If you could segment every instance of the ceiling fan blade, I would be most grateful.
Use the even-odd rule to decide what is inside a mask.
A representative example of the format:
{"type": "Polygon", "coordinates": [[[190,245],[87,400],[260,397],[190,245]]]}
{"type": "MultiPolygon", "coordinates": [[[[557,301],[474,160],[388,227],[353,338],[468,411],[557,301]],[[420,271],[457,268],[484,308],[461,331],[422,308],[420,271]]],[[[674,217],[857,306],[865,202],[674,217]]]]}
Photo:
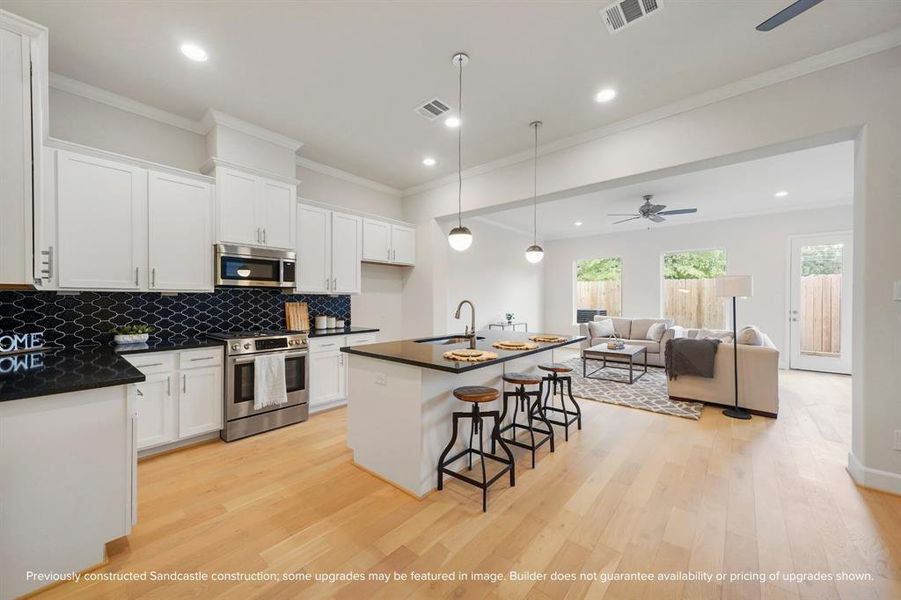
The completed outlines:
{"type": "Polygon", "coordinates": [[[667,220],[660,216],[655,214],[648,217],[650,221],[657,223],[663,222],[667,220]]]}
{"type": "Polygon", "coordinates": [[[677,209],[661,212],[657,214],[661,215],[671,215],[686,214],[695,213],[699,210],[695,208],[690,208],[686,209],[677,209]]]}
{"type": "Polygon", "coordinates": [[[824,0],[798,0],[761,23],[755,28],[759,31],[766,32],[772,30],[804,12],[823,1],[824,0]]]}
{"type": "Polygon", "coordinates": [[[613,224],[618,224],[637,219],[642,218],[639,216],[634,216],[629,218],[614,222],[613,224]]]}
{"type": "Polygon", "coordinates": [[[640,214],[634,213],[608,213],[607,216],[625,216],[636,217],[640,216],[640,214]]]}
{"type": "Polygon", "coordinates": [[[656,205],[651,205],[649,211],[650,214],[654,214],[658,213],[663,210],[667,206],[665,205],[658,205],[654,204],[656,205]]]}

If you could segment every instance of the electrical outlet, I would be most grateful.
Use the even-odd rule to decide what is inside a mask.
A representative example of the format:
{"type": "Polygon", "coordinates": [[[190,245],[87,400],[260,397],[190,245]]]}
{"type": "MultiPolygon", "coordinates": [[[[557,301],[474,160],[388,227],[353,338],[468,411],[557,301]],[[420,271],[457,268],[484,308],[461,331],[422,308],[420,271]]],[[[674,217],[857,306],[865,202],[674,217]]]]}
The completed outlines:
{"type": "Polygon", "coordinates": [[[894,444],[893,449],[897,451],[901,451],[901,430],[894,430],[894,444]]]}
{"type": "MultiPolygon", "coordinates": [[[[380,373],[375,375],[375,384],[385,386],[387,385],[387,377],[385,373],[380,373]]],[[[901,439],[897,434],[901,432],[896,432],[896,446],[897,444],[897,440],[901,439]]]]}

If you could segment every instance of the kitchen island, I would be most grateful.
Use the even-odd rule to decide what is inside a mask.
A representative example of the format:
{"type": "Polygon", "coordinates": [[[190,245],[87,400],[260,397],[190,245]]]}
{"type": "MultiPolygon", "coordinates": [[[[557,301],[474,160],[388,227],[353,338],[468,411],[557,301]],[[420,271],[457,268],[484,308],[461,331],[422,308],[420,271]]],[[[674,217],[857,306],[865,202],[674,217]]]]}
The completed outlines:
{"type": "MultiPolygon", "coordinates": [[[[538,348],[526,350],[504,350],[491,346],[498,341],[529,341],[530,334],[518,332],[481,331],[474,341],[458,336],[393,341],[341,348],[348,356],[348,445],[353,451],[355,464],[417,497],[421,498],[437,486],[436,466],[441,453],[452,436],[452,412],[466,410],[467,406],[453,397],[452,390],[458,386],[481,385],[503,390],[502,375],[506,372],[533,371],[539,363],[555,362],[555,350],[585,340],[582,336],[559,336],[563,341],[538,343],[538,348]],[[462,362],[443,358],[448,350],[472,348],[496,353],[497,358],[481,362],[462,362]]],[[[485,410],[500,410],[500,400],[481,407],[485,410]]]]}

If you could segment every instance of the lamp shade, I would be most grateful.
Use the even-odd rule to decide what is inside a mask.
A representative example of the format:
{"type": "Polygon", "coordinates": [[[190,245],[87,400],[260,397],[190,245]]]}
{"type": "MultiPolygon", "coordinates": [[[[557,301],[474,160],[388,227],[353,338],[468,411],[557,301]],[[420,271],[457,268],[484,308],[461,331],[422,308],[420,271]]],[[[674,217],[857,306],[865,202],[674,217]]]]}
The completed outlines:
{"type": "Polygon", "coordinates": [[[723,276],[716,278],[715,283],[716,295],[720,297],[738,297],[745,298],[753,296],[753,280],[752,276],[746,275],[738,275],[734,276],[723,276]]]}

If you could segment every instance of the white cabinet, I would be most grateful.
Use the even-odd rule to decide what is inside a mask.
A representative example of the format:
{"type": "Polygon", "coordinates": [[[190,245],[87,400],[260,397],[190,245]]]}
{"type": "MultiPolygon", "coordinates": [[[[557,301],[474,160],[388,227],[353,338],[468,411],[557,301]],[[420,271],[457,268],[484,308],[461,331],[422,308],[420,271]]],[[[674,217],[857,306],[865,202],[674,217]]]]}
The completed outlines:
{"type": "Polygon", "coordinates": [[[179,438],[185,438],[204,433],[221,429],[223,406],[222,367],[204,367],[181,371],[181,386],[178,405],[178,428],[179,438]]]}
{"type": "Polygon", "coordinates": [[[356,216],[332,211],[314,206],[301,204],[298,210],[298,274],[296,290],[301,293],[333,293],[352,294],[361,292],[362,219],[356,216]]]}
{"type": "Polygon", "coordinates": [[[150,272],[149,289],[164,291],[213,291],[212,257],[212,237],[213,203],[212,187],[209,183],[165,173],[149,171],[149,266],[150,272]]]}
{"type": "Polygon", "coordinates": [[[377,342],[377,334],[373,332],[343,336],[329,336],[310,339],[308,344],[310,367],[310,385],[309,404],[311,413],[343,404],[346,400],[347,390],[347,355],[339,350],[343,347],[377,342]]]}
{"type": "Polygon", "coordinates": [[[172,373],[148,375],[145,382],[135,384],[136,394],[136,409],[137,413],[135,431],[136,445],[138,450],[171,442],[177,439],[175,407],[175,400],[172,394],[172,373]]]}
{"type": "Polygon", "coordinates": [[[415,230],[411,227],[368,218],[364,218],[363,223],[363,243],[362,260],[369,262],[375,262],[388,264],[415,265],[415,230]]]}
{"type": "Polygon", "coordinates": [[[137,166],[63,151],[57,155],[57,207],[59,288],[64,289],[109,289],[132,290],[140,289],[146,280],[147,234],[147,171],[137,166]]]}
{"type": "Polygon", "coordinates": [[[227,243],[293,249],[295,244],[295,221],[296,185],[276,180],[229,167],[217,166],[216,171],[216,189],[218,224],[218,242],[227,243]]]}

